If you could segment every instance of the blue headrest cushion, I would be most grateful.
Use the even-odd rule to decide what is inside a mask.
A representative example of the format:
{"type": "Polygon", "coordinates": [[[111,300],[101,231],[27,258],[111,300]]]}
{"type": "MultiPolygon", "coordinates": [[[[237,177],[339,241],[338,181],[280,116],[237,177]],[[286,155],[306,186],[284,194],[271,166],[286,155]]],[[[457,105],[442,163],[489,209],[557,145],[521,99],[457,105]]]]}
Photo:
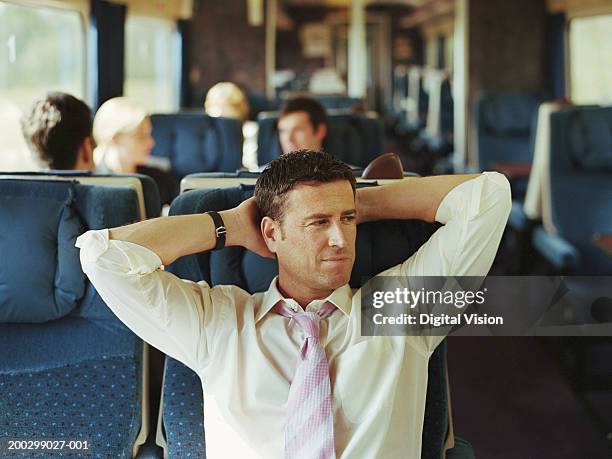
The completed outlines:
{"type": "Polygon", "coordinates": [[[4,196],[0,198],[0,224],[3,228],[0,240],[0,322],[24,322],[31,323],[44,322],[65,316],[77,307],[85,292],[86,281],[80,266],[78,250],[74,245],[77,237],[84,232],[84,227],[80,219],[71,206],[73,195],[72,189],[68,189],[67,195],[64,200],[38,196],[4,196]]]}
{"type": "Polygon", "coordinates": [[[324,149],[328,151],[339,159],[348,163],[356,165],[364,165],[365,149],[367,145],[365,137],[367,133],[359,130],[351,123],[350,119],[336,122],[333,118],[329,125],[329,131],[324,141],[324,149]]]}
{"type": "Polygon", "coordinates": [[[567,133],[570,152],[570,156],[575,164],[582,170],[600,172],[605,170],[612,171],[612,119],[606,119],[601,111],[580,111],[573,114],[573,118],[569,124],[567,133]]]}
{"type": "Polygon", "coordinates": [[[537,109],[538,104],[536,99],[530,95],[522,94],[503,93],[494,95],[485,96],[481,101],[482,118],[488,131],[502,135],[511,135],[520,134],[527,135],[530,133],[533,111],[537,109]]]}

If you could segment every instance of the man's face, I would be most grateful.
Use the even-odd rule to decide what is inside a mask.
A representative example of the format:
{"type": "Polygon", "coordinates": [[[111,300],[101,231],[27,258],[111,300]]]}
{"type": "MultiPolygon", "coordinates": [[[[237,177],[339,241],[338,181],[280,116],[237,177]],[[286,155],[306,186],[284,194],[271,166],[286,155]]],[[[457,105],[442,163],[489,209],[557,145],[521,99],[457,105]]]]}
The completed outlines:
{"type": "Polygon", "coordinates": [[[287,293],[298,292],[302,295],[321,298],[327,296],[335,289],[348,283],[355,258],[356,220],[355,201],[352,188],[346,179],[333,182],[321,183],[299,184],[288,193],[286,209],[282,222],[277,227],[271,249],[276,253],[279,265],[279,284],[287,293]]]}
{"type": "Polygon", "coordinates": [[[308,113],[304,111],[299,111],[290,113],[281,117],[278,122],[279,137],[283,153],[284,154],[297,150],[305,149],[317,151],[321,149],[324,138],[327,132],[325,124],[320,124],[315,128],[312,124],[308,113]]]}

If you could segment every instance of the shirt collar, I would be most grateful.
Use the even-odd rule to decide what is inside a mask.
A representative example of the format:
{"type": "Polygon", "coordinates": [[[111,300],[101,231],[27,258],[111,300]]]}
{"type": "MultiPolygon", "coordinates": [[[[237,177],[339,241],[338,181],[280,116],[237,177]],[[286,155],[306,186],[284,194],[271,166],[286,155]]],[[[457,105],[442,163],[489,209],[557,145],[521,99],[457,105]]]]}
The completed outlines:
{"type": "MultiPolygon", "coordinates": [[[[329,296],[323,299],[314,300],[308,305],[312,304],[318,307],[327,301],[331,302],[333,304],[346,315],[350,315],[352,307],[352,291],[349,285],[345,284],[332,292],[329,296]]],[[[278,289],[277,285],[278,275],[272,281],[268,289],[264,295],[261,306],[255,318],[256,323],[260,321],[276,304],[278,301],[285,300],[285,298],[278,289]]]]}

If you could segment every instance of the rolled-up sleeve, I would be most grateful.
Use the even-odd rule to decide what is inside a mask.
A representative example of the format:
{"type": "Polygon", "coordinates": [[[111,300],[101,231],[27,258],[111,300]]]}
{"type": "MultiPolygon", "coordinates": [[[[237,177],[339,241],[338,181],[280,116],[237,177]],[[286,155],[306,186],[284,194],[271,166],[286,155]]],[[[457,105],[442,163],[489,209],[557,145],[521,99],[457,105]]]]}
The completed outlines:
{"type": "Polygon", "coordinates": [[[484,173],[453,188],[440,203],[436,213],[436,221],[444,224],[418,251],[401,265],[401,275],[416,276],[485,276],[490,269],[498,249],[511,207],[511,195],[509,183],[505,176],[496,172],[484,172],[484,173]]]}
{"type": "MultiPolygon", "coordinates": [[[[427,286],[427,276],[476,276],[471,281],[479,284],[479,278],[484,278],[490,269],[498,249],[511,208],[511,197],[509,181],[503,175],[495,172],[486,172],[455,187],[444,197],[436,212],[436,221],[443,224],[418,251],[402,264],[390,270],[387,275],[407,276],[411,288],[417,290],[427,286]]],[[[438,327],[438,333],[427,336],[408,336],[408,343],[419,352],[429,357],[450,330],[450,326],[445,329],[438,327]]],[[[418,305],[420,312],[446,313],[450,305],[418,305]]],[[[456,288],[456,284],[450,281],[449,288],[456,288]]],[[[470,288],[478,288],[474,283],[470,288]]]]}
{"type": "Polygon", "coordinates": [[[210,289],[205,282],[196,283],[179,279],[171,273],[163,271],[161,259],[152,251],[139,245],[123,241],[109,240],[108,230],[87,231],[77,239],[76,246],[80,248],[80,258],[83,270],[107,305],[120,320],[138,336],[170,356],[184,363],[196,371],[206,366],[209,356],[206,330],[211,327],[214,320],[210,289]]]}

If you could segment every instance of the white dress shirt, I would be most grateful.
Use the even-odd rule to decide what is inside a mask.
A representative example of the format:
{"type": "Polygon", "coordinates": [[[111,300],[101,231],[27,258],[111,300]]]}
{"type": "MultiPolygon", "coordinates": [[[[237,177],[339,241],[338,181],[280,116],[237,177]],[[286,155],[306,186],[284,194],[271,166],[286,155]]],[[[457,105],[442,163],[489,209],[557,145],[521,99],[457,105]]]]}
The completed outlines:
{"type": "MultiPolygon", "coordinates": [[[[234,457],[275,459],[283,457],[285,409],[298,351],[303,341],[301,328],[270,309],[281,297],[274,279],[267,292],[252,295],[235,286],[225,285],[211,287],[205,282],[186,281],[160,269],[162,261],[154,252],[132,243],[108,239],[108,230],[87,232],[78,239],[83,269],[111,310],[138,336],[189,367],[199,375],[204,393],[204,419],[206,435],[206,454],[209,459],[234,457]]],[[[344,285],[324,299],[311,302],[305,311],[315,311],[326,301],[332,301],[339,310],[321,322],[321,342],[328,357],[333,398],[335,445],[337,458],[420,458],[428,369],[428,359],[443,337],[362,337],[360,333],[361,292],[344,285]]],[[[483,276],[488,272],[497,250],[511,206],[509,185],[505,177],[497,173],[485,173],[456,187],[441,201],[435,219],[444,224],[417,252],[404,262],[381,273],[394,276],[455,275],[483,276]]],[[[285,300],[297,310],[303,310],[294,300],[285,300]]]]}

